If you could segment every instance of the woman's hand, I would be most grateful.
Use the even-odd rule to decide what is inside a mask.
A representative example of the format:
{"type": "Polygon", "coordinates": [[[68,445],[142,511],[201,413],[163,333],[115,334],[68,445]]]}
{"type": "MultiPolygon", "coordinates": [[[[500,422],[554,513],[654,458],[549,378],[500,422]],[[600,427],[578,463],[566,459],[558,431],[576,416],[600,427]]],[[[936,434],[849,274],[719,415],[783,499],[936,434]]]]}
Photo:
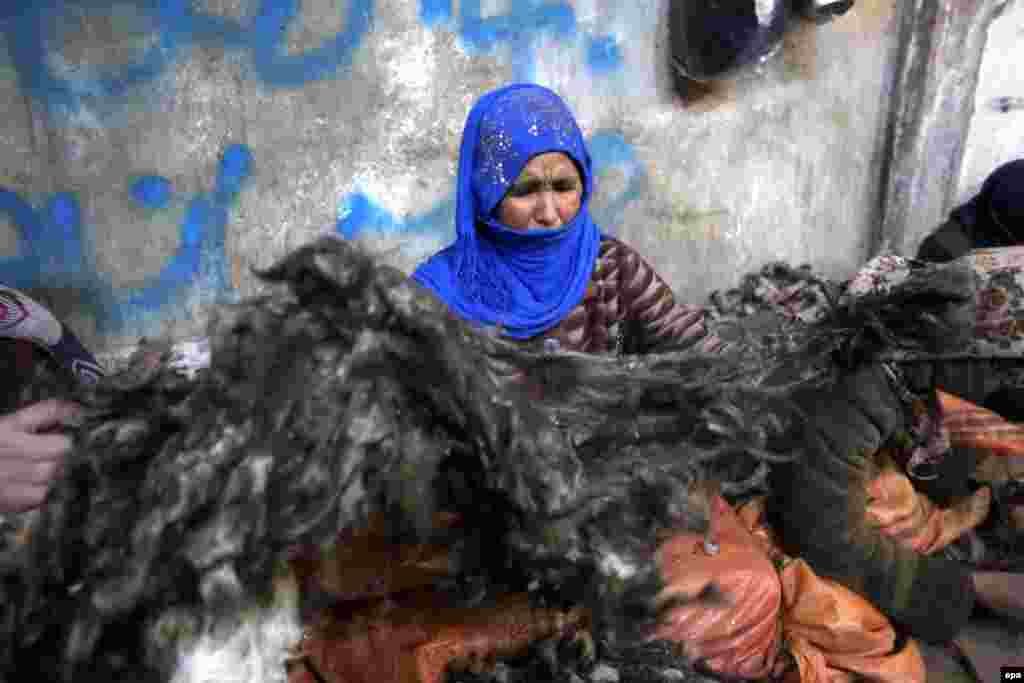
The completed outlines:
{"type": "Polygon", "coordinates": [[[39,506],[45,498],[50,486],[60,472],[65,457],[72,445],[71,438],[62,434],[43,433],[73,418],[79,409],[76,404],[57,400],[48,400],[30,405],[16,412],[0,417],[0,513],[22,512],[39,506]]]}
{"type": "Polygon", "coordinates": [[[996,613],[1019,621],[1024,624],[1024,574],[1003,572],[973,572],[972,578],[977,600],[981,604],[996,613]]]}

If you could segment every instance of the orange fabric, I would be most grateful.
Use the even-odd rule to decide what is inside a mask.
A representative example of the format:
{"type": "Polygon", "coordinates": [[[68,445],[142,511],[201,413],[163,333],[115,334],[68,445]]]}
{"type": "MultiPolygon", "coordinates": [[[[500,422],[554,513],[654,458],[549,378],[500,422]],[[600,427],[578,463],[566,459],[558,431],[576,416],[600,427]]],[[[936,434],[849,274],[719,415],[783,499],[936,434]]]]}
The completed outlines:
{"type": "MultiPolygon", "coordinates": [[[[831,581],[817,577],[802,560],[789,561],[779,574],[773,563],[787,561],[764,520],[762,499],[735,511],[717,495],[711,501],[712,534],[720,547],[717,555],[705,552],[704,535],[684,532],[668,537],[656,555],[667,587],[659,598],[693,598],[714,582],[723,600],[715,605],[705,600],[672,607],[651,637],[679,642],[685,654],[720,675],[752,679],[764,678],[782,669],[781,649],[784,639],[797,666],[787,674],[791,683],[841,683],[857,673],[879,683],[923,683],[923,663],[913,642],[894,654],[895,635],[888,621],[861,597],[831,581]]],[[[424,586],[446,565],[443,549],[423,546],[390,547],[375,524],[368,532],[350,536],[333,557],[299,560],[297,566],[337,596],[349,598],[310,624],[298,651],[328,683],[440,683],[448,666],[471,666],[473,662],[520,652],[537,640],[586,626],[588,616],[581,610],[566,612],[531,608],[525,595],[508,595],[500,605],[486,608],[451,608],[444,596],[424,586]]],[[[289,683],[315,683],[316,677],[300,662],[290,668],[289,683]]],[[[451,525],[458,520],[440,519],[438,524],[451,525]]]]}
{"type": "MultiPolygon", "coordinates": [[[[347,538],[333,555],[306,557],[295,562],[301,575],[315,577],[319,587],[354,604],[353,600],[387,594],[385,598],[360,603],[358,608],[342,606],[324,614],[320,624],[311,627],[301,649],[320,674],[333,683],[436,683],[449,664],[512,653],[569,625],[585,622],[585,614],[530,609],[523,598],[510,595],[508,604],[496,608],[469,610],[449,607],[442,596],[424,587],[444,565],[442,549],[423,546],[392,547],[376,526],[347,538]]],[[[703,658],[711,670],[758,679],[770,673],[779,651],[781,584],[770,560],[724,500],[716,497],[710,508],[720,552],[712,557],[703,550],[704,535],[683,533],[672,536],[660,547],[657,558],[669,587],[661,597],[697,595],[714,578],[727,603],[713,607],[700,603],[674,609],[653,636],[683,643],[689,656],[703,658]]],[[[314,678],[303,665],[295,665],[290,676],[291,683],[310,683],[314,678]]]]}
{"type": "Polygon", "coordinates": [[[531,608],[526,595],[507,595],[496,605],[483,608],[451,608],[444,596],[430,591],[422,592],[375,602],[354,611],[341,607],[323,614],[319,622],[308,627],[298,654],[307,658],[310,665],[296,664],[291,667],[288,683],[312,683],[316,677],[308,670],[311,665],[328,683],[442,683],[447,666],[464,666],[492,657],[518,654],[534,641],[567,632],[575,626],[585,624],[585,614],[579,610],[567,612],[531,608]]]}
{"type": "Polygon", "coordinates": [[[949,509],[939,508],[924,495],[916,491],[907,476],[887,462],[879,474],[869,484],[867,489],[869,500],[866,513],[869,520],[879,527],[882,533],[891,537],[901,544],[923,554],[932,554],[952,543],[964,533],[980,524],[988,514],[991,503],[991,490],[986,487],[978,490],[949,509]]]}
{"type": "Polygon", "coordinates": [[[955,396],[940,391],[939,396],[944,414],[943,424],[949,432],[952,445],[973,449],[977,456],[977,462],[973,476],[977,481],[1000,482],[1012,479],[1024,479],[1024,426],[1009,422],[996,413],[955,396]]]}
{"type": "Polygon", "coordinates": [[[881,683],[924,683],[927,677],[923,659],[915,642],[910,639],[901,650],[895,651],[896,634],[889,620],[862,597],[834,581],[819,577],[801,558],[788,562],[781,574],[784,598],[784,630],[789,649],[797,664],[797,672],[790,671],[785,680],[794,683],[837,683],[864,679],[881,683]]]}
{"type": "MultiPolygon", "coordinates": [[[[1010,480],[1024,480],[1024,425],[1012,423],[992,411],[950,394],[939,391],[939,396],[944,414],[944,425],[950,433],[951,443],[955,446],[968,447],[975,451],[977,460],[973,477],[978,481],[994,483],[1010,480]]],[[[1011,524],[1016,530],[1024,530],[1024,506],[1014,506],[1008,511],[1011,524]]]]}
{"type": "Polygon", "coordinates": [[[693,598],[713,582],[724,598],[719,605],[698,601],[671,608],[652,637],[680,643],[688,657],[701,660],[710,671],[723,675],[752,679],[763,678],[772,672],[779,652],[781,639],[779,617],[782,600],[782,590],[778,575],[770,559],[729,505],[720,496],[712,500],[711,513],[719,546],[718,554],[710,555],[703,549],[704,536],[696,533],[677,533],[670,538],[658,549],[658,562],[667,586],[660,597],[665,600],[671,597],[693,598]]]}
{"type": "Polygon", "coordinates": [[[999,456],[1024,456],[1024,425],[1013,424],[992,411],[940,390],[938,394],[944,415],[943,424],[949,432],[952,445],[974,448],[999,456]]]}
{"type": "Polygon", "coordinates": [[[846,683],[860,676],[877,683],[923,683],[926,679],[924,662],[915,643],[911,641],[895,653],[896,634],[888,619],[860,595],[831,580],[817,576],[802,559],[789,560],[782,552],[765,518],[765,501],[760,497],[741,507],[737,516],[771,556],[785,563],[780,573],[783,603],[782,608],[783,635],[788,649],[796,664],[783,678],[788,683],[846,683]]]}
{"type": "MultiPolygon", "coordinates": [[[[531,608],[525,595],[506,595],[497,606],[482,608],[453,608],[444,595],[432,589],[435,581],[450,572],[447,549],[437,544],[396,544],[386,537],[382,518],[374,518],[366,529],[342,535],[328,553],[312,547],[296,548],[290,565],[303,585],[328,593],[338,604],[320,613],[314,624],[309,624],[297,656],[306,658],[308,665],[296,660],[289,669],[289,683],[316,683],[310,665],[330,683],[441,683],[447,666],[493,656],[514,654],[536,641],[584,622],[585,614],[579,610],[567,612],[531,608]]],[[[435,527],[451,529],[461,523],[457,516],[443,513],[435,521],[435,527]]]]}
{"type": "MultiPolygon", "coordinates": [[[[338,600],[352,601],[383,597],[392,593],[430,587],[440,577],[450,572],[446,547],[436,544],[396,544],[386,537],[382,518],[374,518],[365,530],[340,536],[328,553],[315,548],[299,549],[291,565],[302,581],[314,580],[318,588],[338,600]]],[[[451,528],[459,523],[456,515],[442,514],[435,521],[436,528],[451,528]]]]}
{"type": "Polygon", "coordinates": [[[1009,517],[1011,526],[1019,532],[1024,530],[1024,506],[1020,505],[1009,507],[1009,517]]]}

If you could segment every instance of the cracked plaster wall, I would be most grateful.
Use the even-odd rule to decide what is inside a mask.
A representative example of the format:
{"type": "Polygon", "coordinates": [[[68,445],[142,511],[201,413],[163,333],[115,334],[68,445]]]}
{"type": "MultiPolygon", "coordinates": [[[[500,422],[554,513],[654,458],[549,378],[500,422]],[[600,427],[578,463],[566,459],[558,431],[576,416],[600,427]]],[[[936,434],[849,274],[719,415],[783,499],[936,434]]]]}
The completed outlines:
{"type": "Polygon", "coordinates": [[[1012,160],[1024,158],[1024,71],[1021,67],[1024,62],[1024,2],[1017,0],[1007,3],[1001,15],[993,21],[989,29],[986,48],[980,67],[974,101],[974,109],[966,141],[956,195],[952,198],[956,204],[969,200],[977,191],[990,172],[1000,165],[1012,160]]]}

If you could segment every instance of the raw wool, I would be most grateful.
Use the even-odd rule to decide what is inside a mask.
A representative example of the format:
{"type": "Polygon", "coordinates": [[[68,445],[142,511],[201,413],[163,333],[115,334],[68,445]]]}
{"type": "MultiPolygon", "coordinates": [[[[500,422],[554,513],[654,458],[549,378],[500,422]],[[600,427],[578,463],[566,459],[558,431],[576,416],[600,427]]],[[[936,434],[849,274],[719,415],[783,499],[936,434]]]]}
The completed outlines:
{"type": "Polygon", "coordinates": [[[752,315],[759,312],[768,311],[807,322],[817,319],[820,311],[827,309],[829,302],[838,300],[843,287],[841,283],[832,282],[814,273],[810,264],[793,267],[783,262],[772,262],[742,277],[737,287],[724,291],[715,291],[710,294],[707,307],[715,316],[738,317],[752,315]]]}
{"type": "Polygon", "coordinates": [[[297,586],[275,582],[271,605],[251,609],[242,614],[235,629],[221,634],[207,632],[197,639],[189,639],[180,646],[176,669],[171,677],[171,683],[287,683],[287,664],[302,638],[302,628],[298,600],[297,586]]]}
{"type": "MultiPolygon", "coordinates": [[[[865,361],[919,361],[955,356],[977,358],[999,357],[1001,353],[984,343],[982,294],[1005,274],[982,266],[969,257],[947,264],[935,265],[884,254],[872,259],[848,282],[831,281],[814,273],[809,265],[794,268],[783,263],[773,263],[744,277],[740,286],[724,293],[712,293],[709,304],[727,335],[731,323],[741,319],[741,352],[751,356],[751,349],[761,349],[781,343],[784,348],[795,349],[804,344],[804,353],[819,359],[822,351],[838,354],[839,367],[847,368],[865,361]],[[817,332],[824,332],[834,337],[834,344],[817,332]],[[767,336],[759,342],[757,336],[763,333],[767,336]]],[[[769,366],[776,369],[777,363],[771,359],[769,366]]]]}
{"type": "Polygon", "coordinates": [[[638,358],[603,358],[529,351],[455,320],[426,290],[339,240],[326,238],[300,249],[261,275],[281,288],[266,296],[224,308],[210,335],[210,365],[186,374],[172,354],[140,353],[132,366],[72,396],[87,406],[66,473],[42,511],[8,521],[0,548],[0,674],[43,680],[116,679],[171,680],[191,633],[234,634],[240,621],[273,593],[271,579],[292,544],[329,545],[379,512],[394,539],[449,543],[452,573],[440,583],[455,599],[479,603],[507,590],[528,590],[539,604],[580,605],[592,610],[595,640],[623,647],[639,640],[656,615],[653,598],[663,588],[652,558],[660,534],[671,528],[706,529],[707,479],[721,480],[723,493],[733,497],[764,490],[771,464],[802,458],[804,421],[784,397],[791,387],[831,381],[848,361],[906,342],[920,346],[920,331],[949,328],[937,312],[963,293],[929,285],[931,272],[865,306],[836,306],[813,324],[722,319],[731,334],[724,352],[713,357],[689,351],[638,358]],[[437,538],[432,522],[440,510],[456,512],[467,522],[457,536],[437,538]]]}
{"type": "Polygon", "coordinates": [[[593,643],[584,633],[562,638],[554,638],[535,643],[521,656],[498,660],[475,671],[449,671],[444,683],[715,683],[719,678],[698,671],[680,651],[678,646],[665,642],[653,642],[622,648],[615,648],[603,643],[593,643]]]}
{"type": "Polygon", "coordinates": [[[445,683],[715,683],[719,678],[698,672],[674,644],[663,642],[653,642],[622,648],[593,643],[585,632],[561,638],[553,638],[535,643],[522,655],[492,662],[473,671],[447,671],[445,683]]]}
{"type": "MultiPolygon", "coordinates": [[[[49,680],[125,676],[169,680],[185,633],[231,633],[239,615],[256,608],[270,591],[270,577],[292,544],[331,544],[344,531],[362,527],[371,512],[384,514],[395,540],[431,540],[436,512],[450,509],[470,521],[450,543],[453,572],[442,584],[457,599],[480,601],[508,589],[529,589],[539,603],[580,604],[592,608],[599,631],[638,632],[654,615],[653,598],[661,588],[651,557],[659,531],[678,525],[700,529],[706,522],[696,484],[716,458],[743,456],[747,433],[705,434],[700,443],[690,438],[719,398],[705,387],[697,391],[657,372],[623,394],[624,364],[594,368],[603,379],[587,388],[586,358],[573,358],[557,373],[558,391],[550,385],[551,356],[532,354],[456,321],[426,290],[339,240],[325,239],[296,252],[262,275],[284,286],[267,296],[225,308],[210,335],[210,366],[186,374],[171,347],[142,349],[131,366],[72,396],[87,406],[64,477],[41,512],[10,523],[2,559],[0,671],[49,680]],[[538,385],[547,399],[532,400],[538,385]]],[[[765,444],[750,443],[749,458],[759,463],[765,444]]]]}

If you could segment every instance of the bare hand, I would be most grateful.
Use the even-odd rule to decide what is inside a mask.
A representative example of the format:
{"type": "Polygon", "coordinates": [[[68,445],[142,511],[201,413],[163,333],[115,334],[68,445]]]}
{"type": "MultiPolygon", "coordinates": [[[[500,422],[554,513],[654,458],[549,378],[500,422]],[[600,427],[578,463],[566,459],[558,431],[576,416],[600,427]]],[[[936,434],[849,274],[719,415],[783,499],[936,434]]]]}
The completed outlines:
{"type": "Polygon", "coordinates": [[[1001,572],[973,572],[972,577],[978,602],[994,612],[1001,615],[1024,623],[1024,574],[1001,572]]]}
{"type": "Polygon", "coordinates": [[[72,419],[80,408],[76,404],[57,400],[49,400],[30,405],[16,412],[0,417],[0,512],[21,512],[39,506],[44,500],[51,484],[59,474],[65,457],[73,444],[67,435],[40,433],[58,426],[72,419]]]}

